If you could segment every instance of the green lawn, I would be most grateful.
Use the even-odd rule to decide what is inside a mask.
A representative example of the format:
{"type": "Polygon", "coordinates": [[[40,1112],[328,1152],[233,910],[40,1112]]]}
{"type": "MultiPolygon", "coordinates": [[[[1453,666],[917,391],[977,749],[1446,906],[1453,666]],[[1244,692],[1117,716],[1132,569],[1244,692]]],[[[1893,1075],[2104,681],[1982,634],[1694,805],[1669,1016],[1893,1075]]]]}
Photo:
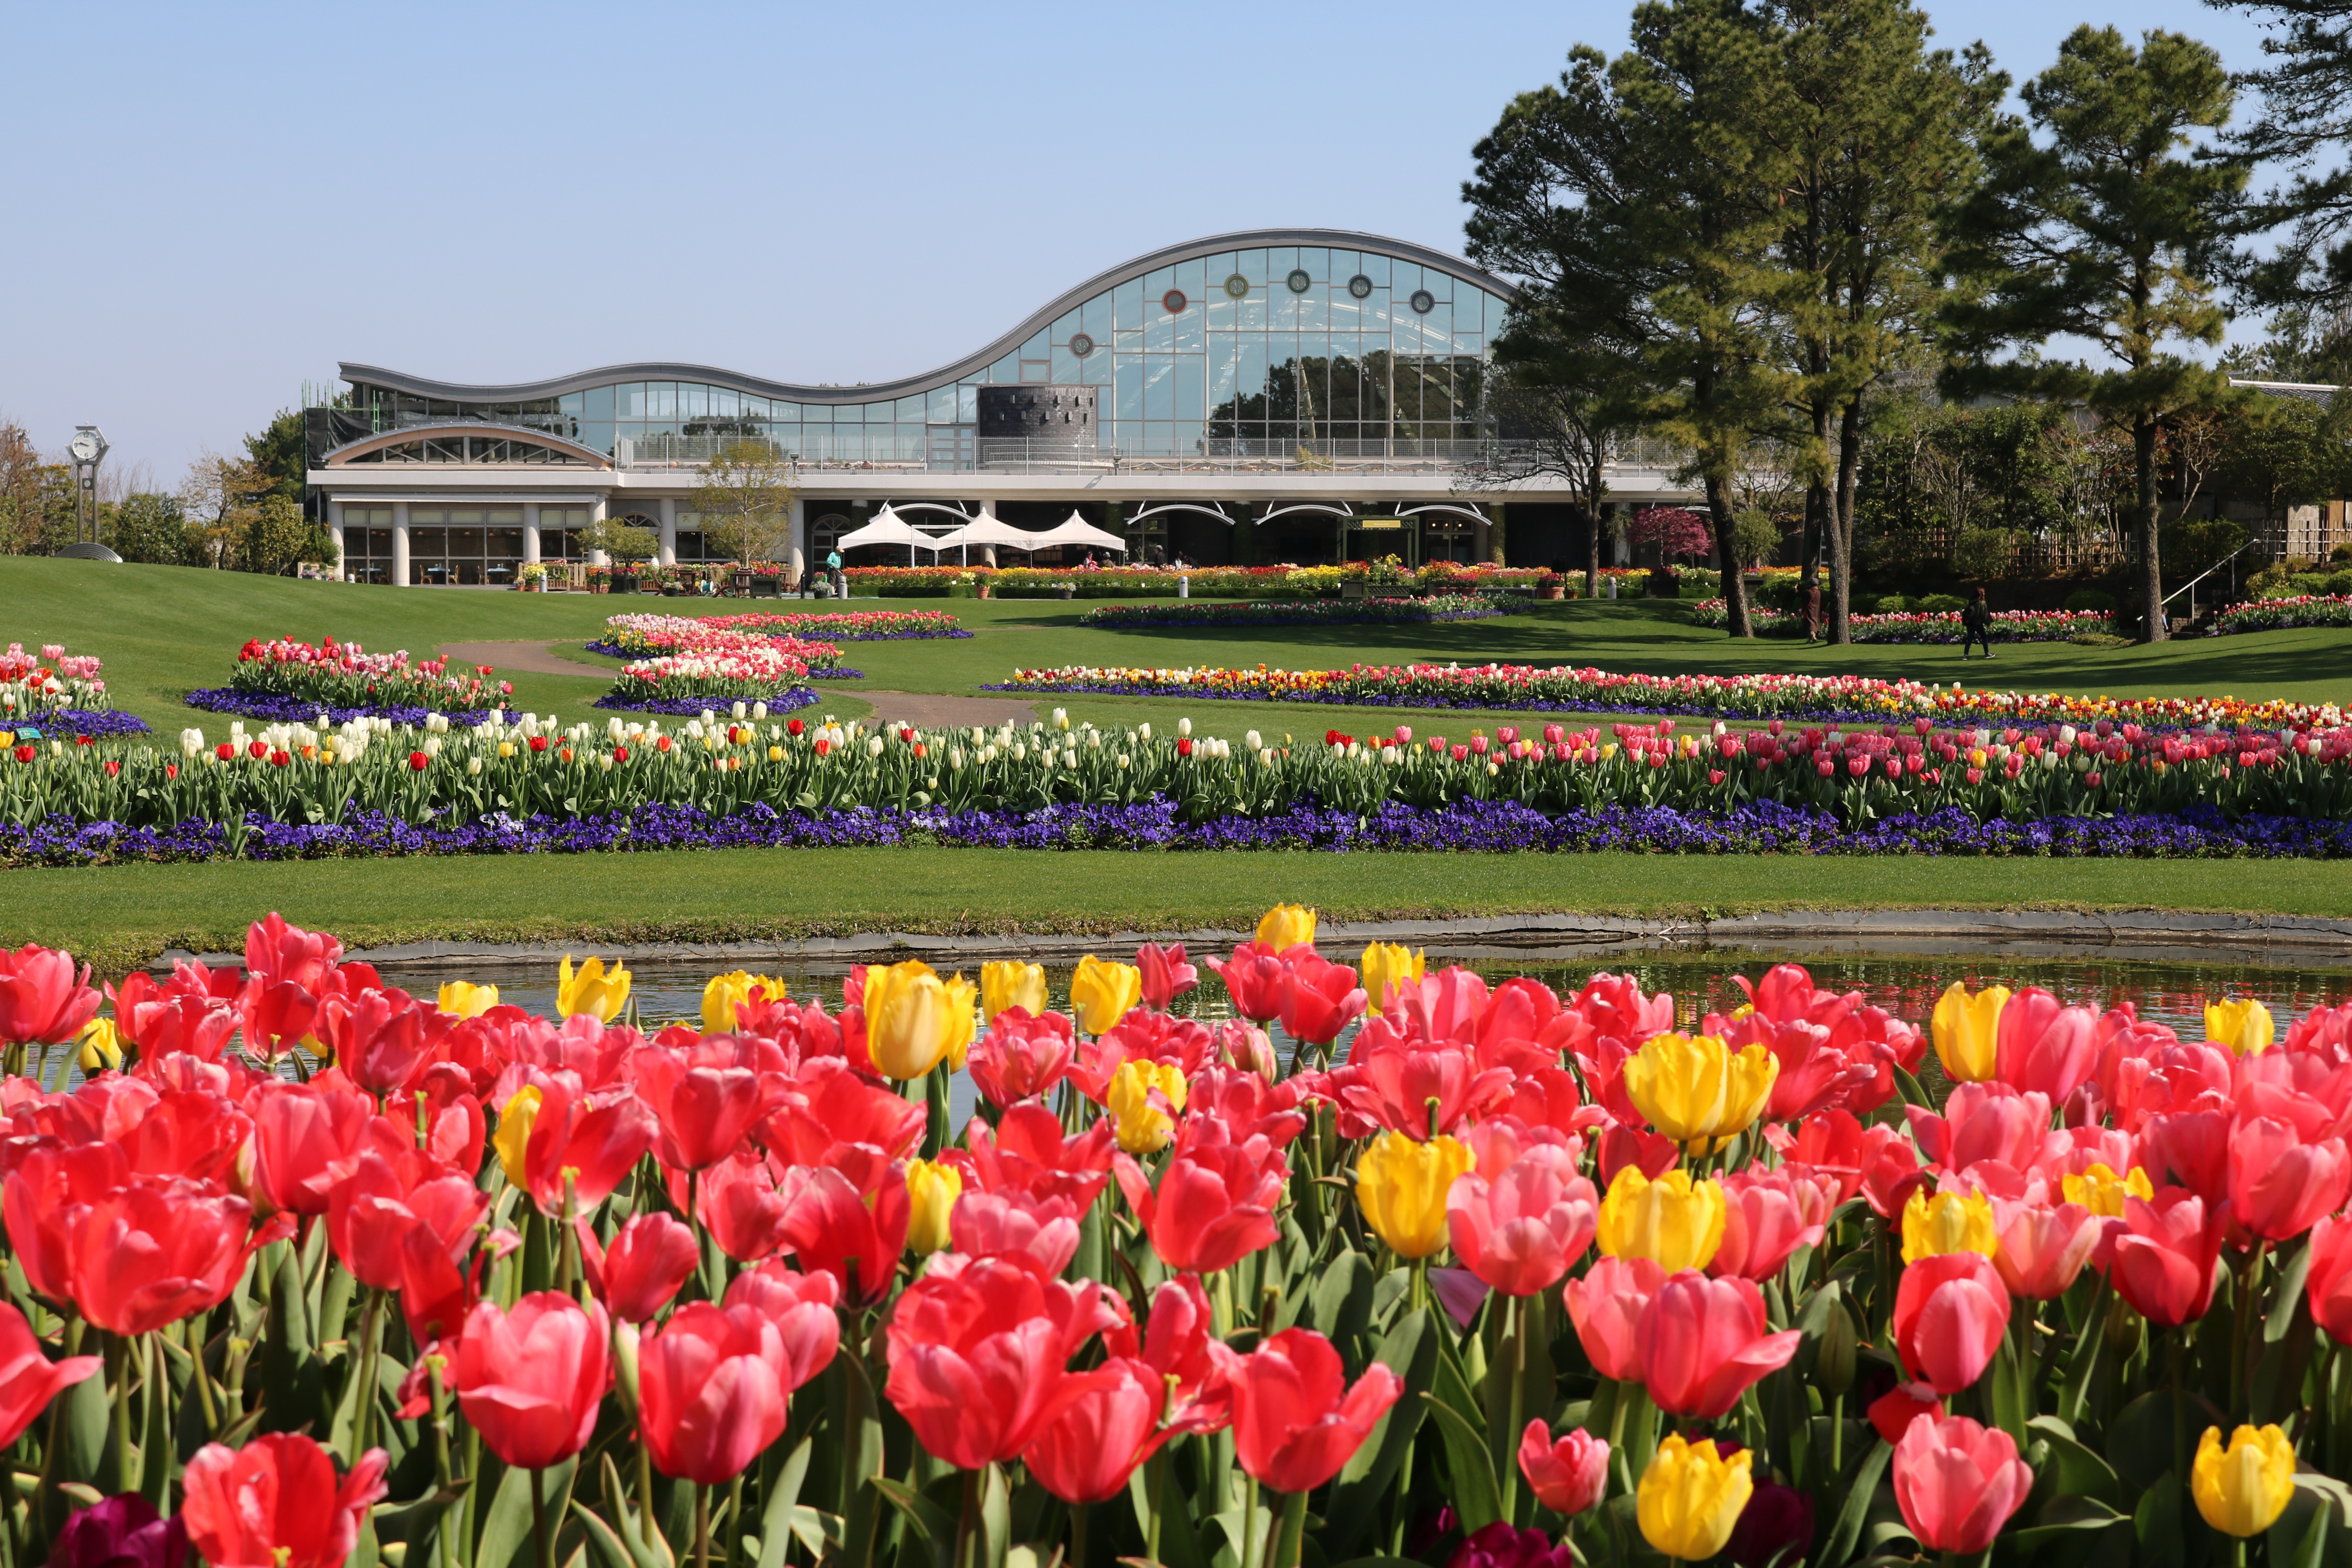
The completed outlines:
{"type": "Polygon", "coordinates": [[[2163,908],[2352,917],[2352,878],[2340,864],[2315,862],[1799,858],[1737,857],[1228,853],[1213,855],[919,848],[673,852],[621,855],[148,866],[9,871],[0,884],[0,943],[63,943],[109,969],[143,961],[169,945],[201,951],[240,946],[245,924],[272,910],[357,943],[430,937],[478,939],[699,940],[896,930],[936,931],[1166,930],[1247,924],[1274,901],[1306,902],[1338,919],[1544,912],[1717,916],[1786,908],[2163,908]]]}
{"type": "MultiPolygon", "coordinates": [[[[1562,662],[1652,673],[1774,671],[1863,674],[2118,696],[2204,693],[2352,701],[2352,632],[2313,629],[2105,650],[2050,643],[2005,647],[1993,663],[1962,663],[1952,648],[1915,647],[1813,647],[1780,638],[1741,643],[1687,624],[1678,602],[1567,602],[1502,619],[1424,626],[1307,626],[1226,631],[1098,631],[1078,626],[1084,601],[858,600],[859,606],[948,609],[978,634],[972,639],[847,644],[844,657],[868,679],[826,686],[824,710],[849,719],[868,710],[855,694],[862,688],[970,693],[1022,668],[1064,664],[1328,667],[1339,663],[1429,660],[1562,662]]],[[[178,699],[191,688],[226,683],[236,647],[250,637],[335,635],[379,649],[404,647],[419,654],[448,642],[522,639],[573,642],[582,678],[512,673],[517,707],[575,714],[603,691],[614,662],[576,651],[620,609],[709,611],[709,603],[319,584],[184,569],[0,558],[0,600],[12,607],[5,637],[30,645],[53,641],[104,657],[118,704],[168,733],[193,721],[178,699]]],[[[1319,734],[1332,726],[1360,733],[1405,721],[1422,729],[1510,721],[1512,714],[1135,699],[1041,698],[1103,725],[1191,716],[1204,733],[1319,734]]]]}

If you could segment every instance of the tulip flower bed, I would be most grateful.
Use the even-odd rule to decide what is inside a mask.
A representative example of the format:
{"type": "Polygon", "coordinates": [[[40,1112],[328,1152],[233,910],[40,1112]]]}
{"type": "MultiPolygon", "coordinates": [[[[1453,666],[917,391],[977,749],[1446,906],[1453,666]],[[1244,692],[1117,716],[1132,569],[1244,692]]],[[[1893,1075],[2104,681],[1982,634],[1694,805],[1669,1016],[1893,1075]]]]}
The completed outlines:
{"type": "Polygon", "coordinates": [[[1356,600],[1287,602],[1192,602],[1141,605],[1111,605],[1091,608],[1079,616],[1079,624],[1097,629],[1342,624],[1425,624],[1487,618],[1510,613],[1515,605],[1498,597],[1475,594],[1433,594],[1419,597],[1401,596],[1356,600]]]}
{"type": "Polygon", "coordinates": [[[68,655],[61,645],[43,645],[37,653],[27,653],[21,643],[12,643],[0,657],[0,728],[24,742],[58,734],[93,738],[148,732],[148,725],[134,716],[111,710],[99,657],[68,655]]]}
{"type": "Polygon", "coordinates": [[[26,860],[257,854],[289,855],[902,841],[1238,847],[1291,844],[1483,848],[1671,847],[1988,853],[2342,853],[2352,812],[2352,729],[2165,734],[2127,724],[1937,731],[1927,721],[1850,733],[1825,727],[1676,734],[1672,721],[1595,729],[1416,736],[1409,725],[1363,740],[1334,731],[1309,745],[1221,739],[1087,725],[937,731],[776,721],[765,705],[739,702],[674,727],[611,718],[601,729],[500,712],[468,731],[435,716],[420,737],[386,743],[381,720],[329,731],[279,724],[210,745],[202,731],[184,731],[177,750],[22,743],[0,762],[0,857],[26,860]]]}
{"type": "Polygon", "coordinates": [[[1874,722],[1926,717],[1949,723],[2136,722],[2145,726],[2279,725],[2336,727],[2347,719],[2339,705],[2213,698],[2112,699],[2021,692],[1854,676],[1826,677],[1782,674],[1656,676],[1557,666],[1429,664],[1307,670],[1207,666],[1156,668],[1081,666],[1017,669],[1012,679],[982,689],[1030,692],[1180,697],[1338,705],[1566,712],[1616,712],[1874,722]]]}
{"type": "MultiPolygon", "coordinates": [[[[637,660],[620,670],[612,689],[594,704],[597,708],[681,715],[692,715],[717,704],[754,700],[778,711],[805,706],[816,701],[816,693],[798,681],[815,673],[812,661],[834,664],[839,655],[831,645],[717,633],[726,642],[712,641],[689,650],[637,660]]],[[[834,669],[835,675],[856,676],[858,672],[834,669]]]]}
{"type": "Polygon", "coordinates": [[[240,649],[229,686],[190,694],[189,705],[262,718],[279,718],[290,700],[302,714],[389,715],[395,710],[448,713],[483,713],[501,708],[511,694],[511,683],[494,680],[495,670],[487,665],[452,670],[445,658],[413,661],[406,651],[369,655],[359,644],[329,637],[319,647],[294,639],[248,640],[240,649]]]}
{"type": "Polygon", "coordinates": [[[2352,595],[2332,595],[2250,600],[2232,606],[2218,616],[2213,629],[2217,635],[2315,626],[2352,627],[2352,595]]]}
{"type": "Polygon", "coordinates": [[[919,961],[852,971],[836,1003],[741,971],[710,978],[695,1018],[642,1017],[625,968],[564,960],[550,1019],[460,981],[415,997],[275,914],[251,927],[241,967],[133,975],[103,996],[63,952],[0,953],[9,1299],[0,1306],[0,1437],[20,1479],[0,1529],[10,1563],[266,1565],[742,1564],[1171,1565],[1793,1563],[1853,1568],[1930,1555],[2024,1563],[2042,1547],[2119,1562],[2333,1562],[2352,1547],[2352,1005],[2278,1022],[2260,1004],[2208,997],[2202,1039],[2036,989],[1950,987],[1920,1021],[1821,988],[1796,964],[1737,978],[1748,1005],[1677,1030],[1675,999],[1605,973],[1564,994],[1523,976],[1498,985],[1380,943],[1340,963],[1318,952],[1313,911],[1282,905],[1222,959],[1146,943],[1129,963],[1083,959],[1057,1013],[1040,968],[1013,961],[944,978],[919,961]],[[953,1126],[948,1079],[961,1073],[981,1112],[953,1126]],[[1204,967],[1234,1021],[1195,1017],[1204,967]]]}
{"type": "Polygon", "coordinates": [[[949,612],[922,610],[784,614],[751,614],[694,617],[651,615],[621,615],[607,618],[609,630],[600,641],[588,645],[589,650],[625,658],[643,658],[699,646],[714,634],[794,638],[814,637],[825,643],[967,637],[972,636],[949,612]]]}
{"type": "MultiPolygon", "coordinates": [[[[1915,643],[1956,645],[1963,642],[1964,631],[1959,612],[1905,612],[1901,613],[1850,615],[1849,626],[1856,643],[1915,643]]],[[[2061,641],[2081,635],[2113,631],[2113,616],[2105,612],[2000,611],[1993,612],[1988,633],[1990,640],[2007,642],[2061,641]]],[[[1805,628],[1801,615],[1750,605],[1750,621],[1760,636],[1801,636],[1805,628]]],[[[1723,599],[1705,599],[1691,609],[1692,624],[1721,628],[1729,623],[1723,599]]]]}

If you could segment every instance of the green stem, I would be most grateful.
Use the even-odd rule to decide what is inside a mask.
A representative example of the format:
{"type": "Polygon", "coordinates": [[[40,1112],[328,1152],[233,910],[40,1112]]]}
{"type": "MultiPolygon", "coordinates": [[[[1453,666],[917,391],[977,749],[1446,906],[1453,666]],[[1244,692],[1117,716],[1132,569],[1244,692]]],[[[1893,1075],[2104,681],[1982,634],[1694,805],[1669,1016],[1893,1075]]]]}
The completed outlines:
{"type": "Polygon", "coordinates": [[[1266,1568],[1297,1568],[1301,1557],[1307,1496],[1304,1492],[1283,1494],[1279,1513],[1269,1520],[1267,1550],[1263,1561],[1266,1568]]]}
{"type": "MultiPolygon", "coordinates": [[[[1515,1456],[1523,1422],[1525,1384],[1527,1373],[1528,1300],[1523,1297],[1506,1298],[1512,1344],[1507,1402],[1507,1414],[1503,1453],[1515,1456]]],[[[1516,1523],[1518,1465],[1514,1461],[1501,1466],[1501,1517],[1504,1521],[1516,1523]]]]}
{"type": "Polygon", "coordinates": [[[531,1494],[538,1568],[554,1568],[555,1560],[553,1542],[548,1526],[543,1468],[534,1468],[531,1471],[531,1494]]]}
{"type": "MultiPolygon", "coordinates": [[[[361,1366],[359,1397],[350,1463],[355,1464],[369,1448],[378,1393],[381,1316],[384,1290],[371,1287],[363,1315],[362,1334],[364,1351],[361,1366]]],[[[197,1369],[200,1381],[203,1371],[200,1359],[197,1369]]]]}
{"type": "Polygon", "coordinates": [[[695,1485],[696,1500],[696,1557],[697,1568],[709,1568],[709,1487],[699,1483],[695,1485]]]}
{"type": "Polygon", "coordinates": [[[961,1500],[955,1558],[955,1568],[977,1568],[981,1503],[981,1471],[967,1470],[962,1473],[961,1500]]]}
{"type": "Polygon", "coordinates": [[[1630,1402],[1628,1382],[1620,1381],[1616,1384],[1609,1438],[1611,1468],[1613,1474],[1620,1467],[1623,1467],[1624,1489],[1629,1493],[1633,1489],[1629,1459],[1624,1453],[1623,1437],[1627,1407],[1630,1402]]]}
{"type": "MultiPolygon", "coordinates": [[[[1091,1505],[1080,1503],[1072,1506],[1070,1532],[1071,1547],[1070,1568],[1086,1568],[1087,1546],[1087,1529],[1091,1505]]],[[[1153,1533],[1157,1531],[1157,1514],[1155,1507],[1152,1522],[1153,1533]]],[[[1146,1552],[1151,1561],[1157,1562],[1156,1550],[1146,1552]]]]}
{"type": "Polygon", "coordinates": [[[1252,1476],[1246,1478],[1244,1487],[1244,1509],[1242,1568],[1260,1568],[1259,1550],[1260,1541],[1257,1521],[1259,1487],[1257,1479],[1252,1476]]]}
{"type": "Polygon", "coordinates": [[[2189,1400],[2185,1365],[2185,1328],[2175,1328],[2167,1336],[2167,1342],[2174,1434],[2172,1475],[2177,1481],[2186,1486],[2189,1474],[2189,1400]]]}
{"type": "MultiPolygon", "coordinates": [[[[1169,1457],[1165,1445],[1151,1457],[1147,1472],[1148,1518],[1145,1557],[1152,1563],[1159,1563],[1161,1531],[1161,1511],[1165,1491],[1169,1457]]],[[[1073,1568],[1085,1568],[1081,1558],[1074,1551],[1073,1568]]]]}
{"type": "Polygon", "coordinates": [[[2230,1385],[2230,1410],[2233,1416],[2244,1417],[2247,1413],[2246,1367],[2255,1306],[2255,1293],[2267,1242],[2258,1238],[2238,1273],[2232,1318],[2232,1350],[2230,1385]]]}
{"type": "Polygon", "coordinates": [[[141,1473],[132,1447],[130,1391],[132,1342],[124,1336],[110,1334],[110,1359],[115,1363],[114,1419],[117,1467],[116,1493],[131,1492],[140,1490],[141,1473]]]}

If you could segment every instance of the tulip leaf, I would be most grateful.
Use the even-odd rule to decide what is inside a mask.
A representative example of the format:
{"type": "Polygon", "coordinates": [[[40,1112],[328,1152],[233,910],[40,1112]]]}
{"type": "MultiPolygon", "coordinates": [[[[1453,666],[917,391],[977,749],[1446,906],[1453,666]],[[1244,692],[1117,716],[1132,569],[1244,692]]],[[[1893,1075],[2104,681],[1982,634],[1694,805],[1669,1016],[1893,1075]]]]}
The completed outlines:
{"type": "Polygon", "coordinates": [[[791,1522],[812,1458],[814,1436],[803,1438],[788,1457],[770,1488],[758,1534],[761,1544],[755,1568],[782,1568],[791,1541],[791,1522]]]}
{"type": "Polygon", "coordinates": [[[614,1530],[575,1498],[571,1504],[571,1511],[583,1524],[593,1561],[602,1568],[654,1568],[646,1562],[632,1555],[614,1530]]]}
{"type": "Polygon", "coordinates": [[[1906,1102],[1932,1111],[1936,1109],[1935,1101],[1916,1078],[1898,1063],[1888,1063],[1897,1088],[1906,1102]]]}
{"type": "Polygon", "coordinates": [[[2173,1394],[2168,1390],[2158,1389],[2131,1401],[2108,1427],[2105,1451],[2107,1459],[2130,1489],[2141,1491],[2151,1488],[2174,1468],[2173,1394]]]}
{"type": "Polygon", "coordinates": [[[993,1462],[984,1468],[982,1480],[979,1524],[981,1531],[981,1562],[983,1568],[1003,1568],[1012,1541],[1011,1490],[1003,1468],[993,1462]]]}
{"type": "Polygon", "coordinates": [[[60,1397],[62,1408],[61,1479],[86,1482],[95,1479],[107,1452],[111,1414],[104,1375],[89,1376],[66,1390],[60,1397]]]}
{"type": "Polygon", "coordinates": [[[2012,1338],[2004,1333],[1997,1348],[1990,1376],[1986,1380],[1993,1422],[2022,1447],[2027,1439],[2026,1424],[2032,1410],[2032,1392],[2026,1382],[2028,1369],[2021,1366],[2012,1338]]]}
{"type": "Polygon", "coordinates": [[[1447,1489],[1465,1533],[1473,1533],[1502,1518],[1498,1482],[1483,1437],[1465,1416],[1433,1393],[1421,1395],[1435,1417],[1443,1442],[1444,1468],[1448,1482],[1447,1489]]]}
{"type": "Polygon", "coordinates": [[[1852,1559],[1878,1486],[1894,1453],[1892,1447],[1881,1439],[1864,1456],[1846,1491],[1844,1500],[1820,1554],[1814,1561],[1818,1568],[1835,1568],[1852,1559]]]}
{"type": "Polygon", "coordinates": [[[2054,1498],[2042,1510],[2036,1525],[2003,1532],[2002,1545],[2024,1549],[2086,1531],[2095,1532],[2130,1524],[2129,1518],[2104,1500],[2085,1496],[2063,1495],[2054,1498]]]}
{"type": "Polygon", "coordinates": [[[1350,1248],[1337,1255],[1316,1283],[1308,1317],[1312,1327],[1333,1343],[1350,1368],[1361,1369],[1364,1339],[1372,1317],[1374,1280],[1371,1264],[1362,1254],[1350,1248]]]}
{"type": "Polygon", "coordinates": [[[2299,1311],[2313,1256],[2312,1248],[2307,1246],[2296,1250],[2279,1270],[2278,1279],[2263,1321],[2263,1337],[2265,1342],[2277,1342],[2288,1334],[2298,1318],[2308,1318],[2299,1311]]]}
{"type": "Polygon", "coordinates": [[[2035,1416],[2028,1425],[2045,1445],[2049,1458],[2042,1473],[2051,1474],[2050,1466],[2054,1466],[2055,1497],[2095,1500],[2111,1508],[2121,1508],[2124,1499],[2122,1481],[2107,1460],[2077,1440],[2067,1424],[2053,1416],[2035,1416]]]}
{"type": "Polygon", "coordinates": [[[2265,1327],[2261,1357],[2255,1362],[2253,1379],[2247,1391],[2255,1421],[2263,1423],[2284,1420],[2303,1404],[2304,1372],[2311,1365],[2312,1340],[2316,1333],[2308,1313],[2294,1311],[2282,1314],[2288,1327],[2274,1339],[2265,1327]]]}
{"type": "MultiPolygon", "coordinates": [[[[532,1473],[528,1468],[508,1466],[485,1516],[471,1568],[509,1568],[509,1564],[528,1560],[534,1549],[534,1513],[532,1500],[532,1473]]],[[[546,1468],[543,1483],[551,1523],[561,1519],[567,1510],[577,1460],[574,1457],[546,1468]]]]}
{"type": "Polygon", "coordinates": [[[870,1484],[904,1516],[909,1526],[924,1540],[934,1544],[954,1542],[959,1521],[944,1508],[904,1482],[882,1474],[870,1477],[870,1484]]]}
{"type": "Polygon", "coordinates": [[[1361,1538],[1378,1518],[1378,1503],[1386,1496],[1425,1418],[1421,1400],[1434,1377],[1438,1361],[1438,1334],[1427,1307],[1405,1314],[1381,1339],[1371,1358],[1395,1372],[1403,1381],[1403,1395],[1381,1419],[1339,1475],[1327,1512],[1333,1522],[1324,1543],[1327,1554],[1343,1551],[1361,1538]]]}
{"type": "MultiPolygon", "coordinates": [[[[2271,1562],[2285,1563],[2285,1568],[2322,1568],[2330,1529],[2329,1510],[2324,1505],[2309,1510],[2310,1518],[2291,1554],[2283,1554],[2278,1550],[2278,1530],[2274,1527],[2271,1538],[2271,1562]]],[[[2292,1518],[2294,1511],[2292,1506],[2279,1521],[2283,1526],[2292,1518]]]]}

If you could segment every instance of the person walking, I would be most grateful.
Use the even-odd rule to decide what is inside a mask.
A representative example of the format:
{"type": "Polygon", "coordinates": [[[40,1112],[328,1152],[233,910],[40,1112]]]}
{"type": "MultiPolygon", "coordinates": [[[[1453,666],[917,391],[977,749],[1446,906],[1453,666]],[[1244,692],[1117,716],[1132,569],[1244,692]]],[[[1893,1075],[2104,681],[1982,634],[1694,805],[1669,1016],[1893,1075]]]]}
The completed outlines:
{"type": "Polygon", "coordinates": [[[1983,645],[1984,656],[1988,660],[1994,657],[1990,641],[1990,628],[1992,617],[1986,588],[1980,585],[1977,588],[1974,599],[1965,606],[1961,617],[1964,631],[1963,659],[1969,658],[1971,647],[1979,642],[1983,645]]]}
{"type": "Polygon", "coordinates": [[[833,581],[835,597],[846,598],[842,555],[837,547],[829,551],[826,560],[827,574],[833,581]]]}
{"type": "Polygon", "coordinates": [[[1822,632],[1821,590],[1817,580],[1806,588],[1803,603],[1803,622],[1809,644],[1820,642],[1822,632]]]}

